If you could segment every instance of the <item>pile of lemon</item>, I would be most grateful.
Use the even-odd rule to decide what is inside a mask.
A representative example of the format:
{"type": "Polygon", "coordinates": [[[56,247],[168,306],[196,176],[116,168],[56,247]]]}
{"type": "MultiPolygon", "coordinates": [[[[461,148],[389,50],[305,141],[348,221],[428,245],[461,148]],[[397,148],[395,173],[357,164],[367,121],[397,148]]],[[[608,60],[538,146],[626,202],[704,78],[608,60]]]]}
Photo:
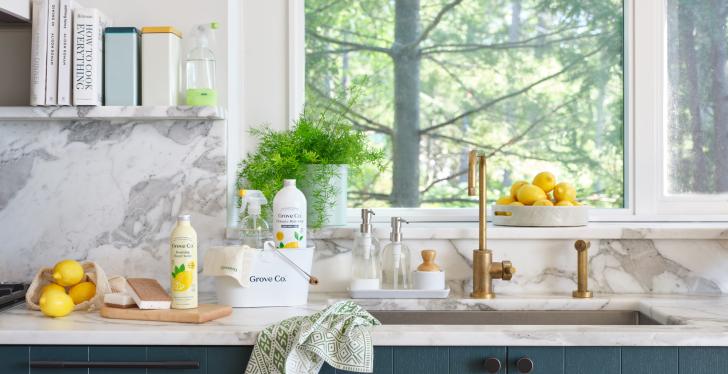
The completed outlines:
{"type": "Polygon", "coordinates": [[[75,305],[89,300],[94,297],[97,288],[93,282],[85,281],[86,275],[82,266],[79,262],[72,260],[64,260],[55,264],[52,275],[54,282],[46,285],[42,288],[39,303],[40,308],[43,314],[52,317],[62,317],[67,315],[73,311],[75,305]]]}
{"type": "Polygon", "coordinates": [[[534,177],[532,184],[526,181],[520,180],[514,183],[510,189],[510,195],[499,198],[496,202],[497,205],[526,206],[579,206],[583,205],[576,199],[576,190],[572,185],[566,182],[557,183],[554,175],[549,172],[541,172],[534,177]]]}

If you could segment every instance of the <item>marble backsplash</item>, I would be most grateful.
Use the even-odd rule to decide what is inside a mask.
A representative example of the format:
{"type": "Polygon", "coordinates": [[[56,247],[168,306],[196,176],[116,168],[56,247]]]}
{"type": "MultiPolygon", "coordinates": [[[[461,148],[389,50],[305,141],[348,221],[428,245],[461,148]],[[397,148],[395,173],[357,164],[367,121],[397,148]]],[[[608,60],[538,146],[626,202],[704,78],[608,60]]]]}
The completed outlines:
{"type": "MultiPolygon", "coordinates": [[[[700,294],[712,295],[728,292],[728,273],[725,269],[728,262],[728,239],[698,240],[662,239],[603,239],[592,240],[589,252],[589,289],[598,293],[619,293],[700,294]]],[[[494,280],[494,286],[496,293],[515,294],[570,294],[576,287],[576,252],[572,240],[533,240],[515,239],[511,240],[490,240],[487,245],[494,251],[494,261],[510,260],[517,269],[511,281],[494,280]]],[[[445,269],[447,282],[453,293],[457,295],[466,295],[472,289],[472,250],[477,247],[477,240],[454,240],[432,239],[405,241],[412,252],[413,267],[422,262],[418,252],[423,249],[436,249],[437,255],[436,262],[445,269]]],[[[315,290],[328,292],[345,291],[349,281],[352,241],[347,239],[317,239],[316,243],[317,249],[313,272],[321,281],[315,290]]]]}
{"type": "Polygon", "coordinates": [[[163,281],[168,271],[168,236],[179,213],[191,213],[202,248],[223,236],[226,217],[226,137],[225,122],[219,114],[207,108],[117,107],[81,108],[3,108],[0,112],[0,245],[0,281],[29,281],[39,267],[50,266],[62,258],[98,261],[108,273],[155,277],[163,281]]]}

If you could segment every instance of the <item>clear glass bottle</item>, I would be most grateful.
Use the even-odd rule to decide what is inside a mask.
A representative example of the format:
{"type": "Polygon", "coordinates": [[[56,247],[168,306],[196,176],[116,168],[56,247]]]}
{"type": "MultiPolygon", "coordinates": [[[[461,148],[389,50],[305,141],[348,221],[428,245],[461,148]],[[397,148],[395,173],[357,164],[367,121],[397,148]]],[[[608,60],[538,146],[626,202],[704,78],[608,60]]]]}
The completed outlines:
{"type": "Polygon", "coordinates": [[[350,290],[371,290],[380,288],[380,279],[379,246],[378,240],[373,235],[373,227],[371,220],[374,213],[371,209],[361,209],[362,221],[360,229],[355,238],[352,253],[352,278],[350,284],[350,290]]]}
{"type": "Polygon", "coordinates": [[[271,233],[270,226],[266,220],[262,218],[261,213],[262,206],[268,203],[262,192],[255,190],[241,190],[243,202],[243,209],[247,209],[247,213],[244,218],[240,221],[240,237],[242,244],[254,248],[263,249],[263,243],[272,237],[271,233]]]}
{"type": "Polygon", "coordinates": [[[186,99],[187,105],[196,106],[212,106],[217,105],[217,92],[215,86],[215,55],[210,47],[211,39],[213,39],[214,32],[218,27],[217,21],[211,23],[197,26],[193,31],[192,42],[193,47],[187,54],[185,61],[186,81],[186,99]]]}
{"type": "Polygon", "coordinates": [[[391,242],[384,247],[381,254],[381,287],[384,289],[411,289],[410,249],[402,242],[401,223],[409,223],[400,217],[391,217],[391,230],[390,238],[391,242]]]}

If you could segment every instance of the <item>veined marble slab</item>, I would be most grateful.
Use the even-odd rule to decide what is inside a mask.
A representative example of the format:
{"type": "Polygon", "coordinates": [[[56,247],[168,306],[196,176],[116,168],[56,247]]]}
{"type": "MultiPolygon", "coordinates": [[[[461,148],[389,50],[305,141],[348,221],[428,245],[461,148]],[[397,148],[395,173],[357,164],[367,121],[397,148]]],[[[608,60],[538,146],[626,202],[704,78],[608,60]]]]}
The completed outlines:
{"type": "Polygon", "coordinates": [[[0,121],[8,121],[59,120],[99,119],[118,120],[141,119],[155,119],[167,120],[180,119],[200,119],[217,120],[224,119],[226,113],[222,107],[166,106],[25,106],[21,107],[0,107],[0,121]]]}
{"type": "MultiPolygon", "coordinates": [[[[479,326],[389,325],[372,327],[374,345],[483,346],[722,346],[728,346],[728,297],[651,296],[647,295],[599,295],[589,300],[576,300],[566,296],[519,296],[501,295],[493,300],[454,299],[437,300],[354,300],[369,310],[602,310],[637,310],[667,325],[645,326],[571,326],[519,325],[507,326],[489,325],[479,326]]],[[[26,310],[22,304],[0,314],[0,344],[129,345],[254,345],[258,333],[267,326],[290,317],[313,313],[344,297],[336,294],[313,294],[308,305],[297,307],[259,308],[234,309],[232,316],[200,325],[157,322],[103,319],[97,312],[75,312],[66,317],[54,319],[42,316],[40,312],[26,310]]],[[[200,297],[205,302],[215,302],[210,294],[200,297]]]]}

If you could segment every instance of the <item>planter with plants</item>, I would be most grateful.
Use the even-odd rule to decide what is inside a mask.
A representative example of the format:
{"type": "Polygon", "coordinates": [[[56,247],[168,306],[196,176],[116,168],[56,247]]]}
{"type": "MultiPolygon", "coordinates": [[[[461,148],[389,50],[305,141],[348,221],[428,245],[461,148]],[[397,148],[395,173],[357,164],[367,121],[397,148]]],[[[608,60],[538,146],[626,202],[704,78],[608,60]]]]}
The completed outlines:
{"type": "Polygon", "coordinates": [[[347,192],[348,175],[359,171],[362,166],[372,164],[382,169],[384,157],[383,151],[371,147],[364,132],[354,129],[343,117],[325,112],[317,116],[313,116],[308,113],[302,114],[291,130],[279,132],[266,128],[258,128],[251,130],[251,134],[259,139],[259,145],[256,152],[247,155],[246,159],[241,162],[238,174],[238,188],[261,190],[270,202],[281,187],[284,179],[295,179],[306,196],[308,205],[308,226],[315,229],[325,226],[338,226],[346,224],[347,192]]]}

